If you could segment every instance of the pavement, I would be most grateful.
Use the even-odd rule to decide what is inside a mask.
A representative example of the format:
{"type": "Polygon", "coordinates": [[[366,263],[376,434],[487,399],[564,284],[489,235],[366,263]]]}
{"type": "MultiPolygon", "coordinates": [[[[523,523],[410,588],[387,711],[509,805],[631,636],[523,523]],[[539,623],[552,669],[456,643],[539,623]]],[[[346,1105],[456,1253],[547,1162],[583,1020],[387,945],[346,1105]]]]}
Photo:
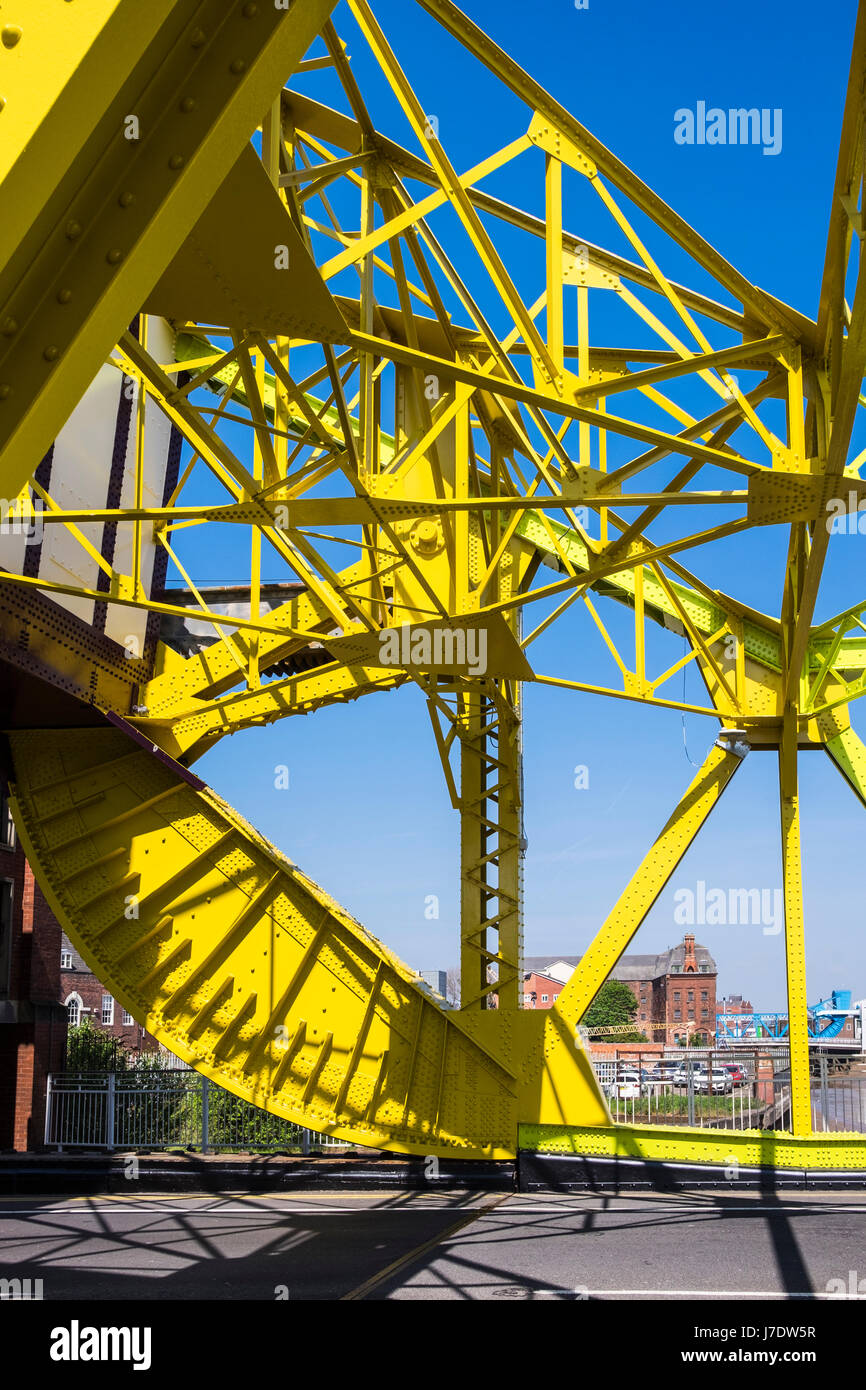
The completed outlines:
{"type": "Polygon", "coordinates": [[[859,1290],[857,1270],[865,1270],[866,1204],[863,1194],[696,1194],[574,1195],[399,1191],[237,1195],[137,1194],[73,1197],[0,1197],[0,1279],[41,1279],[43,1300],[372,1300],[629,1300],[666,1299],[815,1302],[859,1290]]]}

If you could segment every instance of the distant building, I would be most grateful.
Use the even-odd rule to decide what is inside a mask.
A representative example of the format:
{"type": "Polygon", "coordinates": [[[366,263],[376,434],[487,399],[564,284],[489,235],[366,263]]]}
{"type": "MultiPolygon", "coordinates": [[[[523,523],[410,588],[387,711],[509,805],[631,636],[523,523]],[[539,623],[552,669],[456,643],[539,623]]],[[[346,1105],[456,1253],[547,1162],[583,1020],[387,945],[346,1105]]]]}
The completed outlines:
{"type": "Polygon", "coordinates": [[[136,1052],[157,1050],[159,1043],[113,997],[87,965],[65,933],[61,933],[60,958],[60,977],[62,996],[70,1028],[88,1019],[98,1028],[117,1040],[124,1050],[136,1052]]]}
{"type": "Polygon", "coordinates": [[[753,1004],[749,1001],[744,999],[742,995],[731,995],[717,1000],[717,1014],[722,1015],[739,1015],[752,1014],[754,1010],[753,1004]]]}
{"type": "MultiPolygon", "coordinates": [[[[638,1004],[635,1020],[635,1029],[646,1031],[649,1040],[674,1045],[687,1040],[694,1045],[711,1044],[715,1036],[717,966],[708,949],[696,942],[693,934],[688,933],[681,944],[657,955],[624,955],[607,978],[628,984],[638,1004]]],[[[527,957],[525,963],[523,1002],[525,1008],[550,1008],[580,961],[581,956],[565,956],[553,960],[549,957],[527,957]]]]}
{"type": "MultiPolygon", "coordinates": [[[[550,965],[546,972],[532,971],[524,976],[523,999],[523,1007],[530,1009],[549,1009],[555,1002],[564,986],[565,981],[558,978],[552,973],[554,966],[550,965]]],[[[563,966],[564,962],[558,962],[558,966],[563,966]]],[[[571,972],[572,967],[566,967],[571,972]]]]}
{"type": "Polygon", "coordinates": [[[433,990],[444,998],[447,996],[447,972],[442,970],[422,970],[419,973],[422,980],[433,990]]]}
{"type": "MultiPolygon", "coordinates": [[[[717,1001],[716,1039],[722,1041],[728,1036],[728,1030],[724,1022],[725,1018],[752,1015],[754,1011],[752,1003],[741,995],[731,995],[717,1001]]],[[[757,1037],[758,1035],[753,1023],[747,1024],[734,1024],[737,1036],[744,1037],[757,1037]]]]}
{"type": "Polygon", "coordinates": [[[21,847],[17,844],[4,783],[0,782],[0,1150],[36,1150],[43,1142],[47,1074],[62,1069],[66,1048],[66,1013],[60,1001],[59,955],[61,930],[35,879],[21,847]]]}

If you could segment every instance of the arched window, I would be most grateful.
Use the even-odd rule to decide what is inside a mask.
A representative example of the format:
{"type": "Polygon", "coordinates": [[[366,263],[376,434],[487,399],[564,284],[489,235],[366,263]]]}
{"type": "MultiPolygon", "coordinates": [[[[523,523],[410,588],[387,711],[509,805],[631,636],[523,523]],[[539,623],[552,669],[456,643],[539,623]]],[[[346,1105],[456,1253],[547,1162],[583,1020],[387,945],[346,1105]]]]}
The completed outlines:
{"type": "Polygon", "coordinates": [[[82,1003],[81,997],[73,993],[66,999],[65,1004],[67,1009],[68,1021],[69,1026],[73,1027],[78,1025],[81,1017],[82,1003]]]}

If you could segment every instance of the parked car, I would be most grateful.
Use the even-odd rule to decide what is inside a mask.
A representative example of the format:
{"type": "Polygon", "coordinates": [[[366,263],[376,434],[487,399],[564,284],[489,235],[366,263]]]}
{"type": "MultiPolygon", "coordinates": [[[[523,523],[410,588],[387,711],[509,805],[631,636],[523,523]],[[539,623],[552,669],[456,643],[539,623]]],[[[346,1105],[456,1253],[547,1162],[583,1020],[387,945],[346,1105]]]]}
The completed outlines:
{"type": "Polygon", "coordinates": [[[638,1098],[641,1092],[642,1080],[640,1073],[635,1069],[621,1069],[615,1077],[606,1084],[604,1088],[609,1097],[618,1097],[622,1099],[638,1098]]]}
{"type": "MultiPolygon", "coordinates": [[[[690,1068],[688,1063],[681,1063],[677,1068],[673,1075],[673,1084],[677,1086],[685,1086],[688,1084],[690,1068]]],[[[691,1064],[691,1072],[696,1086],[700,1076],[706,1075],[707,1070],[706,1063],[695,1063],[691,1064]]]]}
{"type": "Polygon", "coordinates": [[[711,1073],[704,1071],[695,1077],[694,1087],[696,1091],[717,1094],[723,1094],[733,1089],[734,1082],[726,1068],[714,1068],[711,1073]]]}
{"type": "Polygon", "coordinates": [[[661,1058],[657,1064],[657,1070],[669,1072],[673,1072],[682,1064],[681,1059],[671,1058],[661,1058]]]}
{"type": "Polygon", "coordinates": [[[682,1064],[678,1061],[673,1059],[660,1059],[656,1065],[652,1073],[652,1079],[656,1081],[662,1080],[671,1082],[675,1073],[682,1064]]]}
{"type": "Polygon", "coordinates": [[[734,1085],[739,1085],[747,1083],[748,1076],[744,1068],[738,1064],[725,1064],[722,1069],[729,1074],[734,1085]]]}

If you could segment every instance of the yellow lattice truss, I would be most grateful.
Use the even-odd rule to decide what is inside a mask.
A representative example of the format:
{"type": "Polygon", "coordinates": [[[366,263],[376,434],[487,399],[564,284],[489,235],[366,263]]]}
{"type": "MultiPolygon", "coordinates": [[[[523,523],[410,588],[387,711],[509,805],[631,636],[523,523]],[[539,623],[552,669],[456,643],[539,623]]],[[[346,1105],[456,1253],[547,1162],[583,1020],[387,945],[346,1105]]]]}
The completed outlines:
{"type": "MultiPolygon", "coordinates": [[[[797,767],[800,751],[824,749],[866,801],[866,751],[849,725],[848,705],[866,691],[866,604],[813,624],[832,511],[856,512],[866,488],[850,449],[866,359],[866,294],[860,257],[866,19],[858,20],[818,317],[813,321],[752,284],[447,0],[416,2],[524,111],[505,133],[477,119],[480,162],[460,170],[366,0],[270,2],[8,0],[0,50],[0,486],[6,524],[39,508],[43,555],[64,553],[64,566],[24,563],[0,569],[0,626],[15,815],[25,849],[62,925],[113,995],[172,1050],[237,1094],[312,1128],[400,1151],[500,1158],[559,1132],[587,1152],[638,1152],[614,1125],[579,1040],[578,1024],[752,746],[778,750],[794,1129],[776,1154],[754,1142],[750,1160],[802,1163],[811,1125],[797,767]],[[462,1007],[453,1010],[188,769],[227,734],[411,683],[422,691],[460,830],[462,1007]],[[720,736],[550,1012],[522,1010],[521,684],[529,681],[715,718],[720,736]],[[78,505],[69,473],[45,464],[95,380],[113,382],[127,402],[128,452],[106,506],[78,505]],[[755,528],[781,526],[790,534],[780,616],[768,616],[703,581],[683,565],[685,554],[755,528]],[[611,661],[607,685],[533,666],[536,639],[582,608],[611,661]],[[250,573],[240,604],[198,585],[185,547],[190,535],[215,558],[243,554],[250,573]],[[579,198],[603,214],[627,257],[586,241],[563,221],[579,198]],[[179,467],[156,496],[147,452],[158,423],[182,445],[179,467]],[[718,299],[667,277],[665,247],[718,287],[718,299]],[[306,73],[327,69],[341,98],[331,107],[304,94],[306,73]],[[655,629],[676,633],[684,654],[654,671],[655,629]],[[502,171],[543,218],[484,189],[502,171]],[[399,143],[373,121],[383,95],[402,113],[399,143]],[[170,558],[184,589],[161,589],[154,555],[170,558]],[[703,705],[679,693],[689,664],[706,687],[703,705]],[[207,635],[184,649],[166,638],[172,623],[207,635]],[[147,623],[142,642],[123,642],[121,613],[147,623]],[[344,34],[364,53],[362,88],[344,34]]],[[[670,1157],[712,1157],[706,1133],[684,1131],[655,1142],[670,1157]]],[[[824,1136],[834,1163],[866,1164],[862,1139],[824,1136]]]]}

